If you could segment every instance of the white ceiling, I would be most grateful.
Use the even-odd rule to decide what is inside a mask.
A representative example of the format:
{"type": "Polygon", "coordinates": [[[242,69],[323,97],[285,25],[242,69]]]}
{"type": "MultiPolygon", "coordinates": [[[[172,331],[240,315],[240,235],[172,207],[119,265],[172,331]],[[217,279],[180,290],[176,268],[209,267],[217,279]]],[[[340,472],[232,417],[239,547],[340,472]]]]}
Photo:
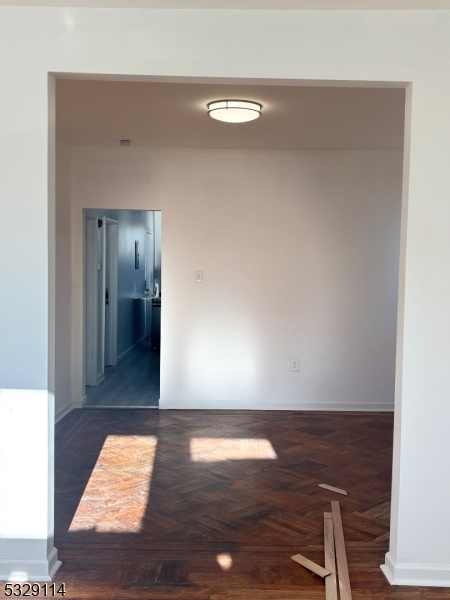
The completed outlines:
{"type": "Polygon", "coordinates": [[[404,103],[404,90],[398,89],[243,85],[75,80],[57,80],[57,134],[71,146],[117,146],[121,138],[131,139],[133,146],[154,147],[313,150],[365,149],[401,149],[403,145],[404,103]],[[241,124],[228,124],[211,119],[207,114],[206,105],[209,101],[226,98],[257,100],[263,104],[262,117],[253,122],[241,124]]]}
{"type": "Polygon", "coordinates": [[[0,5],[25,6],[89,7],[112,8],[152,8],[175,9],[270,9],[283,10],[287,9],[310,10],[428,10],[450,9],[450,0],[49,0],[45,1],[39,0],[0,0],[0,5]]]}

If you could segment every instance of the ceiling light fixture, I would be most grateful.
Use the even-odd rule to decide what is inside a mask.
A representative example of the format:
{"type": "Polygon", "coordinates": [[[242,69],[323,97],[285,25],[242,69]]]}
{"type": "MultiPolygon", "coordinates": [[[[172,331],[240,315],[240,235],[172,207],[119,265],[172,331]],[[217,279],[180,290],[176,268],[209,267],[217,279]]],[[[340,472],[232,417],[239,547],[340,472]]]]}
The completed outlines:
{"type": "Polygon", "coordinates": [[[256,102],[243,100],[221,100],[207,103],[208,113],[212,118],[229,123],[240,123],[254,120],[261,116],[262,105],[256,102]]]}

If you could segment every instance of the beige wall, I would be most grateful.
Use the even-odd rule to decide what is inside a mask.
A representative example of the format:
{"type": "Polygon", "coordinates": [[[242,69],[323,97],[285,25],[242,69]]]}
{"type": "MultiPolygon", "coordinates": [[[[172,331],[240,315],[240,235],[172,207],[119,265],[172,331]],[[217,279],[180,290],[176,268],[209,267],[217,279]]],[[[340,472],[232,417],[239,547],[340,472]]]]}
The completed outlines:
{"type": "MultiPolygon", "coordinates": [[[[74,355],[81,354],[82,308],[81,220],[82,208],[90,207],[162,210],[162,337],[161,408],[332,409],[393,410],[394,398],[395,351],[402,164],[402,152],[340,152],[306,153],[259,151],[112,149],[73,149],[73,244],[74,294],[72,301],[76,321],[74,329],[74,355]],[[300,373],[289,372],[289,357],[300,357],[300,373]],[[204,270],[204,284],[195,284],[195,270],[204,270]]],[[[82,399],[81,373],[74,364],[74,398],[82,399]]]]}

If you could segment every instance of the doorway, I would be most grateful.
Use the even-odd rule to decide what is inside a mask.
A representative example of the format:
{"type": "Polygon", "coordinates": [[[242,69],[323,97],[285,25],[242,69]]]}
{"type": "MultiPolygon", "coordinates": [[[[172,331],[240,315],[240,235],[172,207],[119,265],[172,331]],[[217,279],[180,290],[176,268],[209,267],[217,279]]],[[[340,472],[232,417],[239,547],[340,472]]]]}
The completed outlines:
{"type": "MultiPolygon", "coordinates": [[[[392,397],[366,385],[362,395],[345,386],[374,372],[372,360],[369,370],[354,369],[359,359],[368,356],[359,350],[366,347],[367,332],[361,342],[343,332],[343,325],[351,325],[356,314],[348,302],[356,299],[355,289],[364,290],[359,316],[379,314],[367,309],[366,286],[362,286],[358,265],[369,249],[376,250],[372,256],[382,264],[374,272],[390,276],[382,288],[391,290],[386,313],[395,318],[397,268],[394,259],[380,261],[380,249],[396,250],[395,240],[380,244],[380,236],[372,236],[377,221],[380,235],[394,234],[400,207],[401,155],[381,157],[363,155],[356,138],[349,139],[349,154],[332,155],[332,138],[326,153],[311,155],[303,165],[304,152],[280,154],[288,149],[276,146],[281,153],[266,155],[263,147],[249,152],[245,140],[238,137],[228,148],[161,148],[127,150],[123,148],[79,151],[78,191],[72,200],[79,210],[87,197],[96,198],[103,205],[118,205],[126,196],[142,208],[148,190],[156,204],[164,207],[171,238],[166,240],[167,259],[166,291],[177,289],[177,305],[167,304],[172,330],[165,349],[163,408],[209,408],[224,407],[241,409],[251,407],[252,394],[257,394],[258,408],[295,408],[315,410],[328,380],[333,386],[332,402],[320,404],[323,410],[358,410],[361,406],[347,399],[362,398],[363,409],[390,410],[390,404],[379,399],[392,397]],[[306,355],[298,374],[288,372],[289,355],[300,356],[306,355]],[[311,377],[304,377],[306,367],[317,350],[321,353],[311,377]],[[276,289],[268,286],[267,274],[280,266],[276,289]],[[381,207],[381,200],[390,202],[383,214],[368,214],[368,207],[381,207]],[[398,183],[370,201],[368,192],[379,195],[381,182],[398,183]],[[392,165],[390,176],[380,176],[376,169],[392,165]],[[230,304],[230,290],[238,290],[238,303],[230,304]],[[350,351],[343,358],[342,347],[351,339],[350,351]],[[363,245],[360,253],[349,245],[351,240],[363,245]],[[204,269],[205,281],[197,279],[197,268],[204,269]],[[286,341],[294,348],[289,353],[282,345],[286,341]],[[196,310],[186,311],[187,298],[196,310]],[[386,219],[388,227],[381,227],[380,216],[386,219]],[[337,375],[343,385],[335,387],[337,375]],[[339,187],[349,180],[350,188],[339,187]],[[308,257],[315,259],[308,269],[308,257]],[[329,352],[332,361],[322,359],[329,352]],[[303,383],[313,384],[309,391],[303,383]],[[336,235],[340,227],[344,235],[336,235]],[[382,267],[389,264],[389,273],[382,267]]],[[[400,146],[403,138],[402,119],[395,117],[404,109],[404,98],[396,97],[384,101],[393,106],[391,116],[400,146]]],[[[338,123],[345,122],[334,115],[337,102],[331,101],[335,88],[323,97],[330,103],[330,114],[338,123]]],[[[128,245],[134,261],[143,251],[142,241],[128,245]]],[[[372,106],[367,102],[360,102],[361,90],[353,91],[355,106],[372,106]]],[[[317,90],[301,90],[315,107],[317,90]]],[[[147,230],[144,254],[156,243],[147,230]]],[[[393,377],[380,377],[378,372],[377,379],[393,389],[393,377]]],[[[383,369],[393,369],[394,359],[388,361],[383,354],[383,369]]],[[[146,286],[154,289],[154,281],[146,274],[146,286]]],[[[392,338],[396,327],[389,323],[386,329],[392,338]]],[[[362,333],[361,327],[352,327],[350,333],[362,333]]],[[[153,128],[149,139],[156,145],[153,128]]],[[[151,338],[146,320],[146,339],[151,338]]],[[[379,289],[372,279],[370,289],[379,289]]],[[[301,95],[295,88],[291,95],[301,95]]],[[[382,89],[377,96],[388,94],[382,89]]],[[[370,295],[375,300],[383,295],[370,295]]]]}
{"type": "Polygon", "coordinates": [[[84,209],[85,235],[84,285],[85,289],[85,348],[84,357],[86,406],[123,408],[134,407],[157,408],[159,403],[160,372],[161,256],[161,211],[84,209]]]}

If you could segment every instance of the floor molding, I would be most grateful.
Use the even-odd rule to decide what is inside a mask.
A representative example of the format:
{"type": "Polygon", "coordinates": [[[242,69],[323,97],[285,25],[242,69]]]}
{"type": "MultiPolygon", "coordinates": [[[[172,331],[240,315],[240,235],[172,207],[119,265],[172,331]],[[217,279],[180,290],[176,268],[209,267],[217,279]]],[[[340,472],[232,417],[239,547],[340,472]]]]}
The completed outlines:
{"type": "Polygon", "coordinates": [[[87,401],[87,397],[85,394],[81,399],[72,401],[72,408],[74,409],[79,408],[83,408],[85,405],[87,401]]]}
{"type": "Polygon", "coordinates": [[[26,581],[37,582],[47,582],[51,581],[62,563],[58,559],[58,553],[56,548],[53,548],[47,558],[43,560],[38,560],[28,559],[24,560],[20,559],[16,560],[12,559],[0,559],[0,580],[4,581],[23,582],[26,574],[26,581]]]}
{"type": "Polygon", "coordinates": [[[118,364],[122,361],[134,351],[139,345],[142,342],[146,339],[144,335],[139,341],[132,346],[126,350],[120,355],[117,358],[117,364],[118,364]]]}
{"type": "Polygon", "coordinates": [[[438,587],[450,588],[450,565],[416,565],[396,562],[390,553],[386,553],[385,562],[380,568],[391,585],[438,587]]]}
{"type": "Polygon", "coordinates": [[[309,402],[266,402],[252,403],[243,401],[241,402],[234,400],[228,402],[224,400],[218,401],[200,401],[188,400],[184,401],[176,400],[168,400],[160,399],[159,406],[161,410],[175,409],[196,410],[279,410],[302,411],[322,411],[327,412],[331,411],[346,412],[394,412],[394,404],[388,403],[325,403],[321,402],[317,403],[309,402]]]}
{"type": "Polygon", "coordinates": [[[73,402],[69,402],[69,403],[63,406],[58,408],[55,412],[55,424],[59,422],[61,420],[75,408],[75,406],[73,402]]]}

